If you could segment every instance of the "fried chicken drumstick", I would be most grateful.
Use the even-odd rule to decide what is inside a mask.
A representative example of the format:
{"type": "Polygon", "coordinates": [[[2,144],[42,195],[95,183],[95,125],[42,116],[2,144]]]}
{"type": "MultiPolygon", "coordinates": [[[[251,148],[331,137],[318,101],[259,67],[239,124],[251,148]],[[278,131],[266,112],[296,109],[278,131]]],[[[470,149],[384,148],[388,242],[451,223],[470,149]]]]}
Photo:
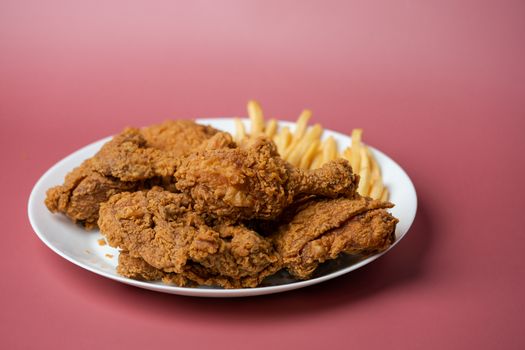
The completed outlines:
{"type": "Polygon", "coordinates": [[[384,209],[394,207],[391,203],[378,201],[363,197],[356,197],[352,199],[347,198],[329,199],[312,199],[301,206],[289,222],[282,224],[272,238],[285,266],[291,274],[300,279],[308,279],[321,262],[337,258],[341,253],[352,254],[366,254],[380,252],[389,247],[395,240],[395,227],[398,221],[384,209]]]}
{"type": "Polygon", "coordinates": [[[158,186],[148,191],[126,192],[115,195],[100,206],[99,228],[110,245],[121,249],[131,258],[124,261],[120,271],[129,275],[149,279],[157,279],[161,277],[165,280],[169,280],[179,285],[189,281],[203,285],[219,285],[227,288],[248,287],[255,287],[266,277],[281,269],[281,262],[270,241],[240,224],[231,225],[217,224],[212,227],[207,225],[203,218],[193,211],[191,198],[184,194],[167,192],[158,186]]]}
{"type": "Polygon", "coordinates": [[[295,198],[302,195],[316,195],[326,197],[350,196],[354,194],[357,186],[358,176],[353,174],[348,162],[341,159],[328,163],[320,169],[308,171],[294,167],[279,157],[275,144],[270,140],[262,137],[236,147],[209,148],[190,154],[182,160],[175,173],[177,189],[191,196],[195,203],[194,210],[222,219],[236,220],[259,219],[269,220],[277,218],[286,207],[292,203],[295,198]]]}
{"type": "Polygon", "coordinates": [[[82,223],[87,229],[96,227],[100,203],[107,201],[112,195],[120,192],[137,190],[150,187],[155,184],[162,185],[168,188],[174,188],[173,177],[179,158],[186,155],[215,134],[217,130],[207,126],[199,125],[191,121],[180,120],[166,122],[141,129],[127,128],[103,146],[95,156],[85,161],[66,176],[64,184],[48,189],[45,203],[50,211],[62,213],[69,217],[72,221],[82,223]]]}

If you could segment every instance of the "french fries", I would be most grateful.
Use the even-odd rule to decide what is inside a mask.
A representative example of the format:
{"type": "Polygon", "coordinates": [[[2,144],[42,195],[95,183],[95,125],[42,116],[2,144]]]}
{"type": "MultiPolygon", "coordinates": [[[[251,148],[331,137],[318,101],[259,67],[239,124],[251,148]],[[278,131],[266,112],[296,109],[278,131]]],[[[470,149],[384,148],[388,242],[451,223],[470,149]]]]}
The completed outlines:
{"type": "Polygon", "coordinates": [[[359,148],[360,154],[360,158],[359,171],[360,179],[357,192],[361,194],[363,193],[370,194],[370,163],[367,154],[366,150],[363,146],[359,148]]]}
{"type": "Polygon", "coordinates": [[[302,140],[306,132],[308,122],[311,117],[312,113],[308,110],[304,110],[299,117],[296,123],[296,127],[295,132],[293,135],[291,143],[287,149],[281,154],[284,159],[288,159],[291,153],[295,150],[297,146],[302,140]]]}
{"type": "Polygon", "coordinates": [[[275,136],[277,129],[278,125],[276,120],[275,119],[271,119],[266,125],[265,127],[265,131],[264,132],[266,136],[272,138],[275,136]]]}
{"type": "Polygon", "coordinates": [[[288,127],[284,127],[279,134],[276,135],[273,140],[276,144],[279,154],[284,154],[285,150],[289,147],[290,144],[292,139],[292,135],[289,128],[288,127]]]}
{"type": "Polygon", "coordinates": [[[353,129],[352,132],[351,136],[352,140],[351,149],[351,155],[350,160],[349,158],[352,167],[356,173],[359,173],[361,162],[361,150],[360,152],[362,142],[361,141],[362,129],[353,129]]]}
{"type": "Polygon", "coordinates": [[[293,132],[287,127],[279,128],[279,124],[274,118],[265,123],[262,108],[258,102],[250,100],[247,107],[250,123],[250,131],[248,135],[241,119],[235,118],[235,140],[238,142],[248,137],[256,137],[260,135],[265,135],[273,140],[281,157],[293,165],[306,169],[313,169],[321,167],[325,163],[338,158],[343,158],[349,161],[355,173],[359,174],[360,179],[357,191],[364,196],[387,201],[389,196],[389,191],[384,185],[379,165],[372,152],[362,141],[362,129],[353,129],[351,135],[351,146],[339,153],[336,141],[331,135],[322,141],[323,127],[319,124],[309,127],[308,123],[312,116],[311,110],[305,110],[300,114],[293,132]]]}
{"type": "MultiPolygon", "coordinates": [[[[309,130],[305,135],[293,140],[289,148],[289,151],[285,159],[289,161],[292,165],[296,166],[300,166],[301,160],[306,154],[312,144],[318,145],[320,138],[322,134],[323,130],[320,124],[316,124],[311,128],[309,130]],[[294,144],[294,140],[298,141],[294,144]]],[[[310,159],[318,147],[311,151],[310,152],[310,159]]],[[[311,163],[311,159],[310,161],[307,163],[311,163]]]]}
{"type": "Polygon", "coordinates": [[[246,137],[246,133],[245,128],[243,123],[239,118],[235,118],[234,120],[235,122],[235,126],[236,132],[234,138],[236,142],[240,142],[242,140],[246,137]]]}
{"type": "Polygon", "coordinates": [[[264,119],[262,109],[258,102],[251,100],[248,104],[247,108],[249,117],[251,121],[251,136],[256,137],[263,133],[264,125],[264,119]]]}
{"type": "Polygon", "coordinates": [[[324,141],[323,146],[323,159],[322,163],[325,163],[329,161],[337,159],[339,156],[337,152],[337,145],[335,139],[331,136],[330,136],[324,141]]]}

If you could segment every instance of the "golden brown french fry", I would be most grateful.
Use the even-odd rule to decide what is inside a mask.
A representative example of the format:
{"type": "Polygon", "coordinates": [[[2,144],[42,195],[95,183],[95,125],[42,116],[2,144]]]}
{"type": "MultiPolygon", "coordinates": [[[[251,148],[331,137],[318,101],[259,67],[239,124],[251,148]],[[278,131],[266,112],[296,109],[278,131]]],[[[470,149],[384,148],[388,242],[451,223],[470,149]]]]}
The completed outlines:
{"type": "Polygon", "coordinates": [[[380,177],[376,179],[375,179],[371,187],[369,196],[374,199],[381,199],[384,189],[383,183],[381,177],[380,177]]]}
{"type": "Polygon", "coordinates": [[[300,162],[299,167],[305,169],[309,169],[310,165],[312,162],[314,156],[318,150],[318,149],[320,142],[319,140],[314,140],[310,145],[307,150],[301,158],[300,162]]]}
{"type": "Polygon", "coordinates": [[[316,153],[314,154],[313,159],[310,165],[310,169],[315,169],[320,168],[324,163],[323,164],[324,157],[323,159],[323,154],[322,150],[318,149],[316,153]]]}
{"type": "Polygon", "coordinates": [[[305,135],[307,127],[308,122],[312,116],[312,112],[309,110],[303,110],[298,119],[296,123],[296,128],[294,134],[294,140],[302,138],[305,135]]]}
{"type": "Polygon", "coordinates": [[[360,147],[360,161],[359,174],[360,178],[357,192],[363,196],[368,196],[370,188],[370,174],[369,159],[367,155],[365,147],[360,147]]]}
{"type": "Polygon", "coordinates": [[[383,192],[384,186],[383,184],[379,166],[369,147],[366,147],[366,149],[370,164],[370,180],[371,184],[369,197],[376,199],[380,199],[383,192]]]}
{"type": "Polygon", "coordinates": [[[389,197],[389,192],[387,188],[385,187],[383,190],[383,192],[380,199],[383,201],[388,201],[389,197]]]}
{"type": "Polygon", "coordinates": [[[306,141],[309,142],[320,140],[320,138],[323,132],[323,130],[322,126],[318,123],[311,128],[305,136],[306,141]]]}
{"type": "Polygon", "coordinates": [[[273,138],[276,133],[278,125],[277,126],[277,121],[274,119],[272,119],[267,122],[264,132],[267,137],[272,138],[273,138]]]}
{"type": "Polygon", "coordinates": [[[251,137],[255,137],[259,135],[263,132],[264,126],[264,119],[262,109],[259,103],[254,100],[249,100],[247,107],[248,115],[251,121],[251,129],[250,131],[251,137]]]}
{"type": "Polygon", "coordinates": [[[337,145],[335,139],[331,136],[329,136],[323,143],[323,164],[327,162],[335,159],[338,157],[337,152],[337,145]]]}
{"type": "Polygon", "coordinates": [[[283,156],[282,156],[284,152],[289,145],[291,141],[292,136],[289,128],[287,127],[283,127],[279,133],[275,137],[274,141],[276,144],[279,154],[284,158],[283,156]]]}
{"type": "Polygon", "coordinates": [[[289,147],[289,151],[288,155],[285,159],[289,161],[292,165],[298,166],[301,162],[301,158],[308,150],[311,143],[319,140],[323,130],[320,124],[316,124],[300,139],[298,143],[293,144],[289,147]]]}
{"type": "Polygon", "coordinates": [[[235,130],[236,130],[234,139],[235,139],[236,142],[239,142],[245,138],[246,136],[245,128],[243,123],[239,118],[235,118],[234,120],[235,126],[235,130]]]}
{"type": "Polygon", "coordinates": [[[305,143],[299,143],[299,144],[295,146],[291,153],[289,155],[286,160],[290,163],[295,166],[299,166],[302,157],[308,148],[309,145],[305,143]]]}
{"type": "Polygon", "coordinates": [[[354,173],[359,173],[360,159],[361,138],[362,134],[362,129],[354,129],[352,132],[352,146],[351,163],[354,173]]]}
{"type": "Polygon", "coordinates": [[[372,153],[369,147],[365,147],[366,149],[367,155],[369,159],[370,166],[371,172],[371,180],[372,182],[381,177],[379,166],[372,153]]]}
{"type": "Polygon", "coordinates": [[[289,159],[290,153],[294,151],[296,145],[300,143],[306,132],[308,122],[312,115],[311,111],[307,110],[303,110],[296,123],[296,127],[293,136],[292,141],[288,148],[284,152],[282,156],[285,159],[289,159]]]}
{"type": "Polygon", "coordinates": [[[349,161],[350,163],[351,159],[351,147],[348,147],[344,150],[343,150],[342,154],[339,156],[349,161]]]}

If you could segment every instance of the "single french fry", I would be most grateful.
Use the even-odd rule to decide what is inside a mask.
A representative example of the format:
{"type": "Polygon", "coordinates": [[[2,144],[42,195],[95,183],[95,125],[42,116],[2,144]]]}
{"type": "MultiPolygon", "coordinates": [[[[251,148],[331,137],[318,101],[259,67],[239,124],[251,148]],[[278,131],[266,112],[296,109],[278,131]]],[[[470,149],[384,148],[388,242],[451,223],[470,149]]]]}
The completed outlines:
{"type": "Polygon", "coordinates": [[[306,141],[311,142],[318,140],[320,140],[320,138],[323,132],[323,129],[321,125],[317,123],[311,128],[305,136],[306,141]]]}
{"type": "Polygon", "coordinates": [[[311,111],[307,110],[303,110],[296,123],[295,131],[293,135],[292,141],[288,148],[284,152],[282,156],[284,159],[288,159],[291,153],[294,149],[297,144],[301,141],[304,136],[306,132],[308,122],[312,115],[311,111]]]}
{"type": "Polygon", "coordinates": [[[373,181],[373,182],[371,187],[369,196],[374,199],[381,199],[384,189],[383,183],[381,177],[378,178],[373,181]]]}
{"type": "Polygon", "coordinates": [[[351,165],[353,169],[354,173],[359,173],[360,159],[361,138],[362,134],[362,129],[354,129],[352,132],[352,144],[351,165]]]}
{"type": "Polygon", "coordinates": [[[360,161],[359,174],[360,178],[358,187],[357,192],[363,196],[368,196],[370,188],[370,172],[369,159],[365,148],[361,146],[360,151],[360,161]]]}
{"type": "Polygon", "coordinates": [[[323,158],[322,162],[323,164],[329,161],[334,160],[338,157],[337,152],[337,145],[335,139],[331,136],[329,136],[323,143],[323,158]]]}
{"type": "Polygon", "coordinates": [[[384,188],[379,165],[376,160],[371,151],[370,148],[366,147],[367,152],[369,159],[371,171],[371,175],[370,180],[371,184],[370,191],[370,197],[374,199],[381,199],[384,188]]]}
{"type": "Polygon", "coordinates": [[[295,166],[299,166],[301,159],[303,155],[307,150],[308,148],[308,144],[306,143],[299,143],[299,144],[295,146],[291,153],[289,155],[286,160],[290,163],[295,166]]]}
{"type": "Polygon", "coordinates": [[[235,126],[235,136],[234,138],[236,142],[239,142],[245,138],[246,136],[245,128],[243,123],[239,118],[235,118],[234,120],[235,126]]]}
{"type": "Polygon", "coordinates": [[[344,150],[343,150],[342,154],[340,156],[345,159],[349,161],[350,163],[351,159],[351,147],[348,147],[344,150]]]}
{"type": "Polygon", "coordinates": [[[264,132],[267,137],[272,138],[273,138],[276,133],[278,125],[277,126],[277,121],[274,119],[272,119],[267,122],[264,132]]]}
{"type": "Polygon", "coordinates": [[[365,147],[366,149],[369,160],[371,172],[371,182],[381,178],[380,170],[376,160],[369,148],[370,147],[365,147]]]}
{"type": "Polygon", "coordinates": [[[279,132],[274,135],[273,140],[277,147],[280,154],[282,153],[279,151],[280,147],[282,147],[284,130],[286,128],[284,128],[279,131],[279,132]]]}
{"type": "Polygon", "coordinates": [[[291,141],[292,136],[289,128],[287,127],[283,127],[279,133],[275,137],[274,141],[276,144],[279,153],[284,160],[283,154],[286,149],[289,145],[291,141]]]}
{"type": "Polygon", "coordinates": [[[323,162],[324,158],[323,157],[323,153],[321,149],[318,149],[316,153],[314,154],[313,159],[311,163],[309,168],[311,169],[315,169],[319,168],[324,164],[323,162]]]}
{"type": "Polygon", "coordinates": [[[380,199],[382,200],[380,201],[388,201],[389,197],[389,192],[387,188],[385,187],[383,190],[383,192],[380,199]]]}
{"type": "Polygon", "coordinates": [[[263,132],[264,126],[264,119],[262,109],[259,103],[254,100],[249,100],[247,107],[248,115],[251,121],[251,128],[250,133],[251,137],[255,137],[259,135],[263,132]]]}
{"type": "Polygon", "coordinates": [[[312,162],[313,158],[317,151],[319,146],[320,142],[319,140],[314,140],[310,145],[304,154],[301,158],[299,165],[299,167],[305,169],[309,169],[310,165],[312,162]]]}
{"type": "Polygon", "coordinates": [[[312,112],[309,110],[303,110],[298,119],[296,123],[296,128],[294,134],[294,140],[302,138],[306,132],[308,122],[312,116],[312,112]]]}

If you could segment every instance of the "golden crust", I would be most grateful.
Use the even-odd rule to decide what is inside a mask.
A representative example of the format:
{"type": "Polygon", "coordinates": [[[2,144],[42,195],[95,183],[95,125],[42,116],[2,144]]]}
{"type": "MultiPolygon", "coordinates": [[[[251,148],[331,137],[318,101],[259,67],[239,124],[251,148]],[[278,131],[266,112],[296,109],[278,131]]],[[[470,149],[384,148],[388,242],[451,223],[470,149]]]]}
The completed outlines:
{"type": "Polygon", "coordinates": [[[393,204],[359,196],[354,198],[322,199],[314,199],[302,205],[289,222],[282,224],[272,238],[286,268],[297,278],[306,279],[313,273],[320,263],[328,260],[337,258],[341,253],[352,254],[365,254],[384,250],[393,242],[397,220],[384,209],[390,208],[393,204]]]}
{"type": "Polygon", "coordinates": [[[147,264],[167,274],[176,274],[200,284],[218,284],[229,288],[241,286],[256,286],[265,277],[280,269],[280,260],[270,241],[262,237],[255,232],[239,224],[235,225],[220,224],[213,227],[207,225],[205,221],[192,210],[190,198],[182,194],[174,194],[156,187],[148,191],[118,193],[107,202],[101,205],[99,223],[100,229],[110,245],[126,251],[131,257],[143,259],[147,264]]]}
{"type": "Polygon", "coordinates": [[[331,197],[354,194],[357,187],[358,177],[354,175],[347,161],[341,160],[328,163],[322,168],[312,171],[306,171],[292,166],[279,157],[274,143],[268,139],[261,137],[239,147],[226,147],[204,150],[192,153],[182,160],[175,173],[177,189],[191,196],[198,212],[233,221],[254,219],[275,220],[299,195],[317,195],[331,197]]]}
{"type": "Polygon", "coordinates": [[[191,121],[180,120],[167,122],[141,129],[127,128],[104,145],[98,153],[68,174],[63,185],[57,186],[48,190],[45,203],[50,211],[62,213],[75,222],[82,223],[87,229],[96,227],[98,216],[99,205],[107,200],[114,194],[125,191],[132,191],[159,185],[169,189],[174,189],[174,182],[173,175],[180,157],[186,155],[215,134],[217,130],[207,126],[198,125],[191,121]]]}

